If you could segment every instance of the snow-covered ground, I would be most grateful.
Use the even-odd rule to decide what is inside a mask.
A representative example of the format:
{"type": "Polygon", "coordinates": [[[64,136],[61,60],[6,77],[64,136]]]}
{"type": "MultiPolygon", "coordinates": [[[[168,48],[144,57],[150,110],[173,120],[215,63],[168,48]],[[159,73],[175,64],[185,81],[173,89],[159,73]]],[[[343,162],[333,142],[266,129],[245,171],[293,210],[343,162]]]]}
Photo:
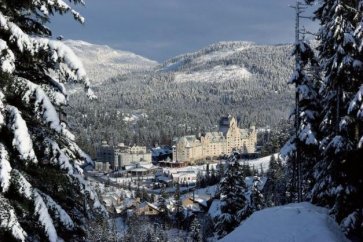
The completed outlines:
{"type": "Polygon", "coordinates": [[[257,242],[313,242],[343,242],[348,241],[341,231],[339,227],[335,222],[328,214],[328,210],[324,208],[318,207],[306,202],[302,203],[290,204],[283,206],[269,208],[256,212],[252,215],[231,233],[219,241],[226,242],[236,242],[240,241],[257,242]]]}
{"type": "Polygon", "coordinates": [[[149,116],[145,113],[136,112],[134,113],[125,113],[121,114],[123,115],[123,121],[125,121],[127,123],[136,124],[139,120],[143,119],[147,119],[148,117],[149,116]]]}
{"type": "MultiPolygon", "coordinates": [[[[252,167],[253,165],[257,170],[261,171],[260,170],[261,165],[263,170],[265,172],[268,170],[269,166],[269,162],[271,158],[272,154],[271,156],[262,157],[257,159],[246,160],[239,162],[242,164],[244,161],[252,167]]],[[[277,158],[277,155],[279,154],[274,154],[275,158],[277,158]]]]}
{"type": "Polygon", "coordinates": [[[177,72],[175,75],[175,81],[178,82],[186,82],[190,81],[197,82],[224,82],[229,80],[233,80],[246,79],[251,77],[252,75],[246,68],[239,66],[234,65],[232,66],[227,66],[229,67],[221,66],[216,66],[211,69],[205,70],[198,72],[187,73],[177,72]]]}

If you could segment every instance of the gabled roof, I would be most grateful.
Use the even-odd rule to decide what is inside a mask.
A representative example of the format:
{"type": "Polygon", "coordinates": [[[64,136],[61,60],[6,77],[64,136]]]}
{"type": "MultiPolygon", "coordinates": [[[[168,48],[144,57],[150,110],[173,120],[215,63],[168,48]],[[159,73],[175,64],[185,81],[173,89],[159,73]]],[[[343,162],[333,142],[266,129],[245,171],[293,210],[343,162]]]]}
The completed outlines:
{"type": "Polygon", "coordinates": [[[155,205],[151,203],[147,202],[146,202],[148,206],[157,211],[160,212],[159,208],[155,205]]]}

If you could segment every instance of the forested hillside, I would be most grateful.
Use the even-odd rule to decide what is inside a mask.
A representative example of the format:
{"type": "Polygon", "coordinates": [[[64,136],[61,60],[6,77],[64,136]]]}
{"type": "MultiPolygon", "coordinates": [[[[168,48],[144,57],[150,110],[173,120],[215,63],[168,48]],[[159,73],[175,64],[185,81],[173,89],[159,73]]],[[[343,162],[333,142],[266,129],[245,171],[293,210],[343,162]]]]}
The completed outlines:
{"type": "Polygon", "coordinates": [[[93,155],[94,147],[103,139],[113,142],[135,143],[150,145],[156,143],[168,144],[174,136],[196,133],[215,129],[219,119],[222,115],[231,114],[239,116],[241,127],[254,123],[258,126],[277,126],[281,121],[287,119],[291,110],[292,98],[292,89],[286,84],[292,71],[291,45],[263,46],[245,42],[222,42],[210,46],[197,52],[183,55],[171,59],[151,70],[139,70],[113,77],[94,88],[98,101],[86,105],[86,99],[77,95],[71,96],[71,107],[77,111],[67,120],[81,137],[80,144],[93,155]]]}

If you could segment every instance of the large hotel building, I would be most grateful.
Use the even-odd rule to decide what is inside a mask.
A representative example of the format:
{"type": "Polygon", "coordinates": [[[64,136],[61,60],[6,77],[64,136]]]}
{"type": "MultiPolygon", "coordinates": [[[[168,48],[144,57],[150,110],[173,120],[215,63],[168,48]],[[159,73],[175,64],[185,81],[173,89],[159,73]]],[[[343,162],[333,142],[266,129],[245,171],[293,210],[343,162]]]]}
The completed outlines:
{"type": "Polygon", "coordinates": [[[205,134],[198,137],[194,135],[184,136],[175,140],[175,144],[173,147],[173,160],[180,162],[188,162],[192,163],[198,160],[204,159],[208,157],[217,157],[224,154],[230,154],[235,149],[240,151],[245,154],[256,153],[257,134],[254,126],[252,126],[248,129],[240,129],[237,125],[237,120],[231,116],[221,118],[219,125],[219,132],[208,132],[205,134]]]}

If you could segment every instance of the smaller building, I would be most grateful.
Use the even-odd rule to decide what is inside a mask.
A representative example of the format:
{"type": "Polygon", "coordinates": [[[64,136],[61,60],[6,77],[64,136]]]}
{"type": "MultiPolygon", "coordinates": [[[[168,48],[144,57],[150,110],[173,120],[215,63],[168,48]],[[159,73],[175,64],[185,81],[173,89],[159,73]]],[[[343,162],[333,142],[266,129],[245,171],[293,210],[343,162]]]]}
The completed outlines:
{"type": "Polygon", "coordinates": [[[152,161],[152,155],[150,150],[149,152],[145,146],[135,146],[137,145],[130,146],[126,146],[122,143],[120,144],[119,144],[115,150],[115,158],[113,168],[114,166],[117,170],[118,169],[124,168],[132,163],[136,163],[140,162],[145,163],[151,163],[152,161]]]}
{"type": "Polygon", "coordinates": [[[140,206],[138,212],[139,215],[151,216],[155,216],[159,215],[160,211],[158,207],[155,205],[151,203],[146,202],[144,205],[145,206],[140,206]]]}
{"type": "Polygon", "coordinates": [[[197,181],[197,175],[195,171],[179,171],[175,173],[170,174],[173,179],[174,184],[175,183],[179,183],[181,185],[195,185],[197,181]]]}
{"type": "Polygon", "coordinates": [[[107,162],[102,162],[96,161],[95,164],[95,170],[101,172],[109,172],[110,168],[110,164],[107,162]]]}
{"type": "MultiPolygon", "coordinates": [[[[116,146],[109,145],[106,141],[102,141],[101,146],[96,149],[97,162],[108,164],[112,170],[116,170],[123,169],[132,163],[136,163],[140,162],[145,163],[152,163],[152,158],[151,151],[148,151],[145,146],[139,146],[135,145],[131,146],[125,146],[122,142],[116,146]]],[[[106,170],[103,165],[101,169],[101,164],[98,164],[96,170],[106,170]]]]}
{"type": "Polygon", "coordinates": [[[97,162],[102,163],[107,163],[108,165],[109,166],[113,164],[114,162],[114,150],[113,146],[110,145],[106,142],[108,141],[102,141],[102,142],[101,146],[96,149],[96,154],[97,162]]]}

